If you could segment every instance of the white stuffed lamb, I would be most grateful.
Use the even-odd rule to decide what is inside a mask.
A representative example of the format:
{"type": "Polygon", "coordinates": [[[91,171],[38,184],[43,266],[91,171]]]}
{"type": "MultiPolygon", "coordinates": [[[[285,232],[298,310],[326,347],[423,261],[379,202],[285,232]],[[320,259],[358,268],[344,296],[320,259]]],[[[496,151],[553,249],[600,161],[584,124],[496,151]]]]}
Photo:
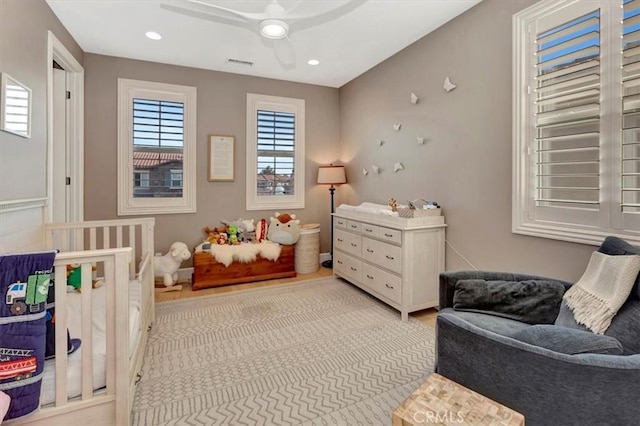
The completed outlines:
{"type": "Polygon", "coordinates": [[[177,282],[178,276],[178,270],[182,262],[190,258],[191,254],[187,245],[181,242],[174,242],[171,246],[169,252],[164,255],[157,255],[154,259],[154,276],[157,278],[163,278],[163,282],[166,287],[172,286],[177,282]]]}

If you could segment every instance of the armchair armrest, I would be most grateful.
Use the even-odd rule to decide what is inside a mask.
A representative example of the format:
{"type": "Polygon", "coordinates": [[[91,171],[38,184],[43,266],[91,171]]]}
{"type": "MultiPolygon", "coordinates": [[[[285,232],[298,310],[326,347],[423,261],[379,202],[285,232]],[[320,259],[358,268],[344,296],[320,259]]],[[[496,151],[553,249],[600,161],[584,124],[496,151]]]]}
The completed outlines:
{"type": "Polygon", "coordinates": [[[526,343],[482,329],[450,313],[439,313],[437,321],[437,372],[487,397],[503,404],[525,415],[528,426],[559,424],[568,425],[635,424],[640,416],[640,406],[637,399],[640,392],[640,355],[622,356],[617,355],[587,354],[568,355],[526,343]]]}
{"type": "Polygon", "coordinates": [[[453,307],[453,297],[456,284],[459,280],[474,279],[493,280],[514,281],[537,280],[551,280],[556,281],[562,284],[567,288],[573,284],[565,281],[552,279],[545,277],[533,275],[514,273],[485,271],[453,271],[440,273],[439,304],[440,309],[453,307]]]}

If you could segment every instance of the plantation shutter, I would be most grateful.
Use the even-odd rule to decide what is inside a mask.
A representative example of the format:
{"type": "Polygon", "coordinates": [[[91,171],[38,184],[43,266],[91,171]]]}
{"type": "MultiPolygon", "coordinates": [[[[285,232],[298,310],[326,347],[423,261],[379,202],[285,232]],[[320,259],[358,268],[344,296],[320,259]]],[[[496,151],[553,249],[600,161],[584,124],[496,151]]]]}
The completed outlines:
{"type": "Polygon", "coordinates": [[[535,159],[535,199],[536,207],[556,209],[567,209],[598,210],[600,201],[600,118],[601,114],[600,97],[601,78],[600,71],[600,10],[595,10],[568,18],[561,22],[553,22],[553,28],[544,28],[539,21],[535,35],[536,54],[533,63],[533,83],[535,159]]]}
{"type": "Polygon", "coordinates": [[[628,1],[624,3],[623,12],[623,38],[622,42],[623,54],[623,65],[622,69],[623,79],[623,104],[622,163],[622,211],[626,213],[640,213],[640,5],[638,0],[628,1]]]}
{"type": "Polygon", "coordinates": [[[181,197],[183,184],[184,126],[184,103],[149,99],[133,98],[133,127],[134,197],[181,197]]]}
{"type": "Polygon", "coordinates": [[[294,180],[296,118],[294,113],[263,110],[257,110],[257,195],[262,196],[285,195],[295,195],[294,180]]]}

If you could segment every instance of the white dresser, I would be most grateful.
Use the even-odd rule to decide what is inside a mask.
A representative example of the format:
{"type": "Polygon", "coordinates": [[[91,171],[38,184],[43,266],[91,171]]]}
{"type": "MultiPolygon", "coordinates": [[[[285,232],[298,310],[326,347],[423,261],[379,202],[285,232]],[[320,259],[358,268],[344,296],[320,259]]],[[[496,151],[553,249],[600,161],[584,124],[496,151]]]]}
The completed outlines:
{"type": "Polygon", "coordinates": [[[401,318],[406,321],[410,312],[438,306],[439,300],[439,273],[444,271],[445,259],[445,228],[444,217],[439,216],[408,219],[383,215],[338,210],[334,215],[333,271],[335,275],[345,279],[401,312],[401,318]]]}

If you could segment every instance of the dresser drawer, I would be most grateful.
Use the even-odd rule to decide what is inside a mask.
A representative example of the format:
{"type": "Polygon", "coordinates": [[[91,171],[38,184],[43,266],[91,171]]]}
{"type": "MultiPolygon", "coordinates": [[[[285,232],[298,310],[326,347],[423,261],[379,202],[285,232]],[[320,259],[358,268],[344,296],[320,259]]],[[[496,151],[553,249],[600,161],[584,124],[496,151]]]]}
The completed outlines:
{"type": "Polygon", "coordinates": [[[402,303],[401,278],[392,274],[370,265],[363,263],[362,266],[362,282],[368,287],[385,297],[396,303],[402,303]]]}
{"type": "Polygon", "coordinates": [[[348,277],[360,282],[362,277],[361,271],[362,265],[361,261],[353,258],[343,253],[339,252],[335,252],[333,258],[333,267],[335,272],[341,275],[348,277]]]}
{"type": "Polygon", "coordinates": [[[334,248],[341,250],[358,257],[362,256],[361,250],[362,236],[350,233],[336,229],[334,233],[334,248]]]}
{"type": "Polygon", "coordinates": [[[361,231],[361,227],[362,223],[360,222],[351,220],[347,220],[347,227],[346,229],[352,232],[360,233],[361,231]]]}
{"type": "Polygon", "coordinates": [[[361,225],[361,233],[365,236],[374,237],[378,237],[379,233],[379,227],[374,225],[363,223],[361,225]]]}
{"type": "Polygon", "coordinates": [[[338,228],[341,228],[346,229],[347,227],[347,220],[343,218],[338,217],[334,217],[334,226],[338,228]]]}
{"type": "Polygon", "coordinates": [[[402,244],[402,232],[399,230],[382,227],[379,227],[378,236],[381,240],[391,242],[400,245],[402,244]]]}
{"type": "Polygon", "coordinates": [[[369,262],[386,269],[396,272],[400,274],[402,271],[402,251],[401,247],[389,244],[384,242],[363,237],[362,240],[362,258],[369,262]]]}

